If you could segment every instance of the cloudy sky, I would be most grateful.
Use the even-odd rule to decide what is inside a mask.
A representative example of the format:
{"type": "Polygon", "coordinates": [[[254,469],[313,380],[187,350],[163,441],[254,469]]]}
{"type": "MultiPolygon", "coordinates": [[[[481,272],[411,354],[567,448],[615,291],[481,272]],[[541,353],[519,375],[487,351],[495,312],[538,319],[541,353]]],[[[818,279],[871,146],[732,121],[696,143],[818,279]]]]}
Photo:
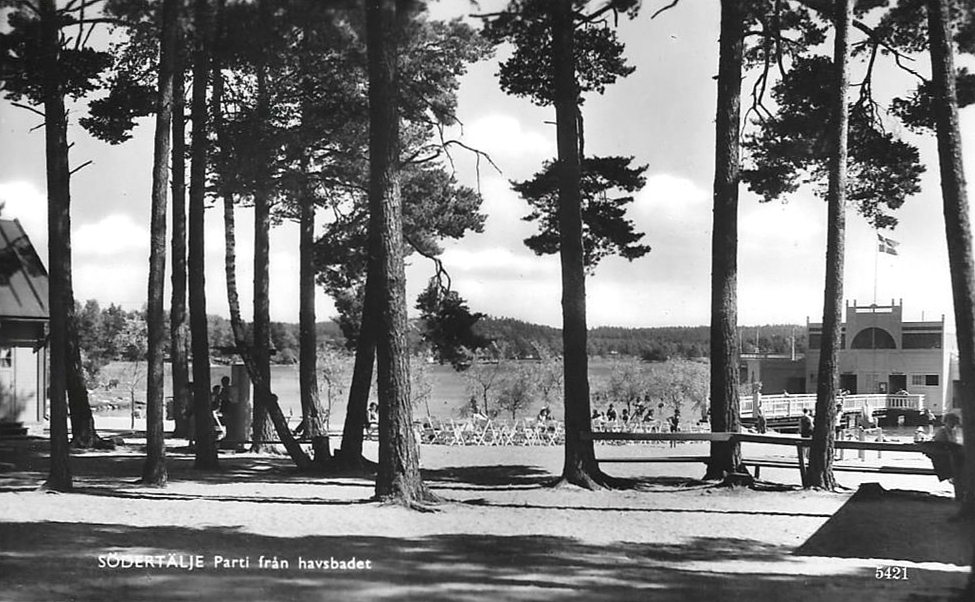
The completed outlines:
{"type": "MultiPolygon", "coordinates": [[[[651,326],[708,324],[709,316],[711,201],[718,25],[717,2],[686,2],[650,21],[648,10],[635,21],[621,20],[620,33],[636,73],[585,103],[587,152],[600,155],[635,155],[637,164],[647,164],[647,186],[638,194],[629,214],[654,250],[634,262],[613,258],[604,260],[588,283],[590,325],[651,326]]],[[[459,110],[465,143],[489,153],[502,173],[460,151],[455,154],[458,176],[467,185],[480,187],[488,220],[484,232],[447,245],[444,260],[456,288],[477,311],[552,325],[561,323],[558,258],[534,256],[522,243],[535,226],[520,219],[528,208],[510,189],[509,181],[526,179],[555,154],[554,112],[502,94],[496,82],[497,62],[474,64],[462,85],[459,110]]],[[[74,176],[72,221],[76,297],[138,310],[146,299],[152,123],[145,122],[133,140],[114,148],[89,138],[78,127],[71,128],[72,165],[94,161],[74,176]]],[[[739,320],[743,325],[819,321],[822,317],[826,206],[806,190],[792,196],[787,203],[762,204],[743,188],[740,211],[739,320]]],[[[876,254],[876,235],[863,219],[849,213],[845,296],[862,304],[903,299],[906,319],[934,319],[952,310],[934,140],[903,134],[919,145],[927,168],[922,191],[899,211],[900,226],[886,235],[901,242],[899,257],[876,254]]],[[[43,136],[35,116],[0,100],[0,201],[6,201],[3,218],[19,217],[43,257],[47,254],[43,136]]],[[[273,320],[297,321],[297,227],[287,223],[275,229],[271,244],[271,311],[273,320]]],[[[221,214],[216,210],[207,211],[208,309],[227,315],[221,214]]],[[[966,164],[970,182],[975,169],[975,109],[962,111],[966,164]]],[[[252,249],[250,211],[238,211],[238,258],[246,258],[252,249]]],[[[411,260],[408,274],[413,298],[433,270],[420,258],[411,260]]],[[[876,91],[890,95],[911,85],[893,69],[886,69],[876,91]]],[[[253,273],[245,260],[237,268],[245,314],[251,301],[247,285],[253,273]]],[[[322,293],[317,303],[320,319],[335,313],[330,301],[322,293]]],[[[438,16],[470,6],[453,0],[435,8],[438,16]]],[[[646,0],[646,10],[664,5],[663,0],[646,0]]],[[[912,67],[927,73],[926,56],[912,67]]]]}

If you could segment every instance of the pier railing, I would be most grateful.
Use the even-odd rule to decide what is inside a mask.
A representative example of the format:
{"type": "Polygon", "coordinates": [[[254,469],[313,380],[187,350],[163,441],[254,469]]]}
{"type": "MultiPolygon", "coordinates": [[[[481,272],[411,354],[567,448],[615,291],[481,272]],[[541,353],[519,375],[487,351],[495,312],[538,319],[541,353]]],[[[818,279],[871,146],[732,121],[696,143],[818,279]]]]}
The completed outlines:
{"type": "MultiPolygon", "coordinates": [[[[816,394],[780,395],[757,395],[741,399],[741,415],[744,419],[753,417],[756,403],[760,403],[765,418],[779,418],[799,416],[804,408],[814,412],[816,401],[816,394]]],[[[856,395],[845,395],[840,398],[844,412],[868,411],[872,412],[887,409],[903,409],[920,410],[923,406],[924,394],[858,394],[856,395]]]]}

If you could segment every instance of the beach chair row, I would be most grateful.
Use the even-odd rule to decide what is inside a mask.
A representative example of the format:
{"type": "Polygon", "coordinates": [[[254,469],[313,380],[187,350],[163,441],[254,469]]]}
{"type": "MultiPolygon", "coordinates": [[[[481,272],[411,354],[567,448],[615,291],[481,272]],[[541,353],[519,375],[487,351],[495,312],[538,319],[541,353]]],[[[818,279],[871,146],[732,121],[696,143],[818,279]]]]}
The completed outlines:
{"type": "Polygon", "coordinates": [[[538,421],[530,419],[511,421],[494,419],[482,420],[427,419],[416,424],[418,440],[424,444],[458,446],[476,445],[483,446],[552,446],[564,444],[564,423],[555,421],[538,421]]]}

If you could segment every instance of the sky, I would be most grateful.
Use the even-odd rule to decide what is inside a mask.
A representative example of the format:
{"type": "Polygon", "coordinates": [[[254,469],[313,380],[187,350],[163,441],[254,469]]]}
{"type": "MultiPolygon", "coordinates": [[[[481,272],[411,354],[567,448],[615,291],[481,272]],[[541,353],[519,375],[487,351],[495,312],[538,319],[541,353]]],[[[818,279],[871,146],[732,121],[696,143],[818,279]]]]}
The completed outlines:
{"type": "MultiPolygon", "coordinates": [[[[635,164],[647,165],[647,185],[638,192],[628,214],[653,251],[632,262],[617,258],[605,259],[586,283],[590,326],[668,326],[709,324],[711,204],[719,11],[717,2],[685,2],[651,20],[648,16],[666,1],[644,0],[644,11],[636,20],[620,19],[619,33],[635,73],[584,102],[587,154],[635,156],[635,164]]],[[[495,59],[472,65],[460,88],[458,114],[462,125],[453,132],[466,144],[488,153],[501,172],[465,151],[453,151],[459,181],[481,191],[488,217],[484,232],[446,243],[443,260],[455,288],[477,312],[555,326],[561,324],[558,256],[536,257],[521,241],[535,232],[535,225],[522,220],[528,206],[510,189],[510,182],[527,179],[555,154],[554,111],[504,94],[497,85],[497,62],[507,52],[501,47],[495,59]]],[[[90,138],[76,124],[70,128],[72,166],[93,161],[72,177],[72,233],[75,297],[135,310],[146,301],[152,122],[145,120],[131,141],[113,147],[90,138]]],[[[825,266],[826,204],[804,189],[783,202],[762,203],[743,186],[739,214],[739,324],[819,322],[822,315],[825,266]]],[[[850,304],[903,302],[905,320],[951,318],[951,295],[934,138],[902,133],[920,147],[926,170],[920,192],[897,211],[900,226],[884,235],[899,242],[899,256],[877,255],[876,232],[851,209],[847,216],[845,291],[850,304]]],[[[41,255],[46,260],[46,213],[43,134],[37,116],[0,100],[0,201],[6,204],[0,216],[20,219],[41,255]]],[[[296,224],[286,222],[273,230],[271,238],[271,319],[278,321],[298,321],[298,237],[296,224]]],[[[213,208],[206,215],[208,312],[227,315],[221,210],[213,208]]],[[[245,319],[250,315],[252,268],[246,260],[253,248],[252,212],[240,208],[237,218],[240,299],[245,319]]],[[[960,112],[968,180],[975,180],[975,108],[960,112]]],[[[903,94],[912,84],[902,73],[885,65],[875,86],[879,95],[903,94]]],[[[434,271],[427,259],[408,259],[408,293],[413,300],[434,271]]],[[[433,6],[435,16],[464,15],[470,3],[447,0],[433,6]]],[[[319,320],[336,314],[330,300],[320,291],[316,301],[319,320]]],[[[926,55],[911,66],[923,74],[930,70],[926,55]]],[[[481,2],[481,11],[493,10],[498,1],[481,2]]],[[[74,123],[85,111],[79,105],[70,115],[74,123]]]]}

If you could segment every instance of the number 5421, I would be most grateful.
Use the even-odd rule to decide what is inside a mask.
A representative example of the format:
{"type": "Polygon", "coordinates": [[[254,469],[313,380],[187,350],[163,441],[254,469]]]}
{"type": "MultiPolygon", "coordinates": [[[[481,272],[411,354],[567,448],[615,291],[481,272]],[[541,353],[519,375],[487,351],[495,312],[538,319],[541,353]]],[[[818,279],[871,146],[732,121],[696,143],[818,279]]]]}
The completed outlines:
{"type": "Polygon", "coordinates": [[[908,580],[908,571],[907,567],[895,566],[877,566],[875,573],[875,578],[879,580],[908,580]]]}

